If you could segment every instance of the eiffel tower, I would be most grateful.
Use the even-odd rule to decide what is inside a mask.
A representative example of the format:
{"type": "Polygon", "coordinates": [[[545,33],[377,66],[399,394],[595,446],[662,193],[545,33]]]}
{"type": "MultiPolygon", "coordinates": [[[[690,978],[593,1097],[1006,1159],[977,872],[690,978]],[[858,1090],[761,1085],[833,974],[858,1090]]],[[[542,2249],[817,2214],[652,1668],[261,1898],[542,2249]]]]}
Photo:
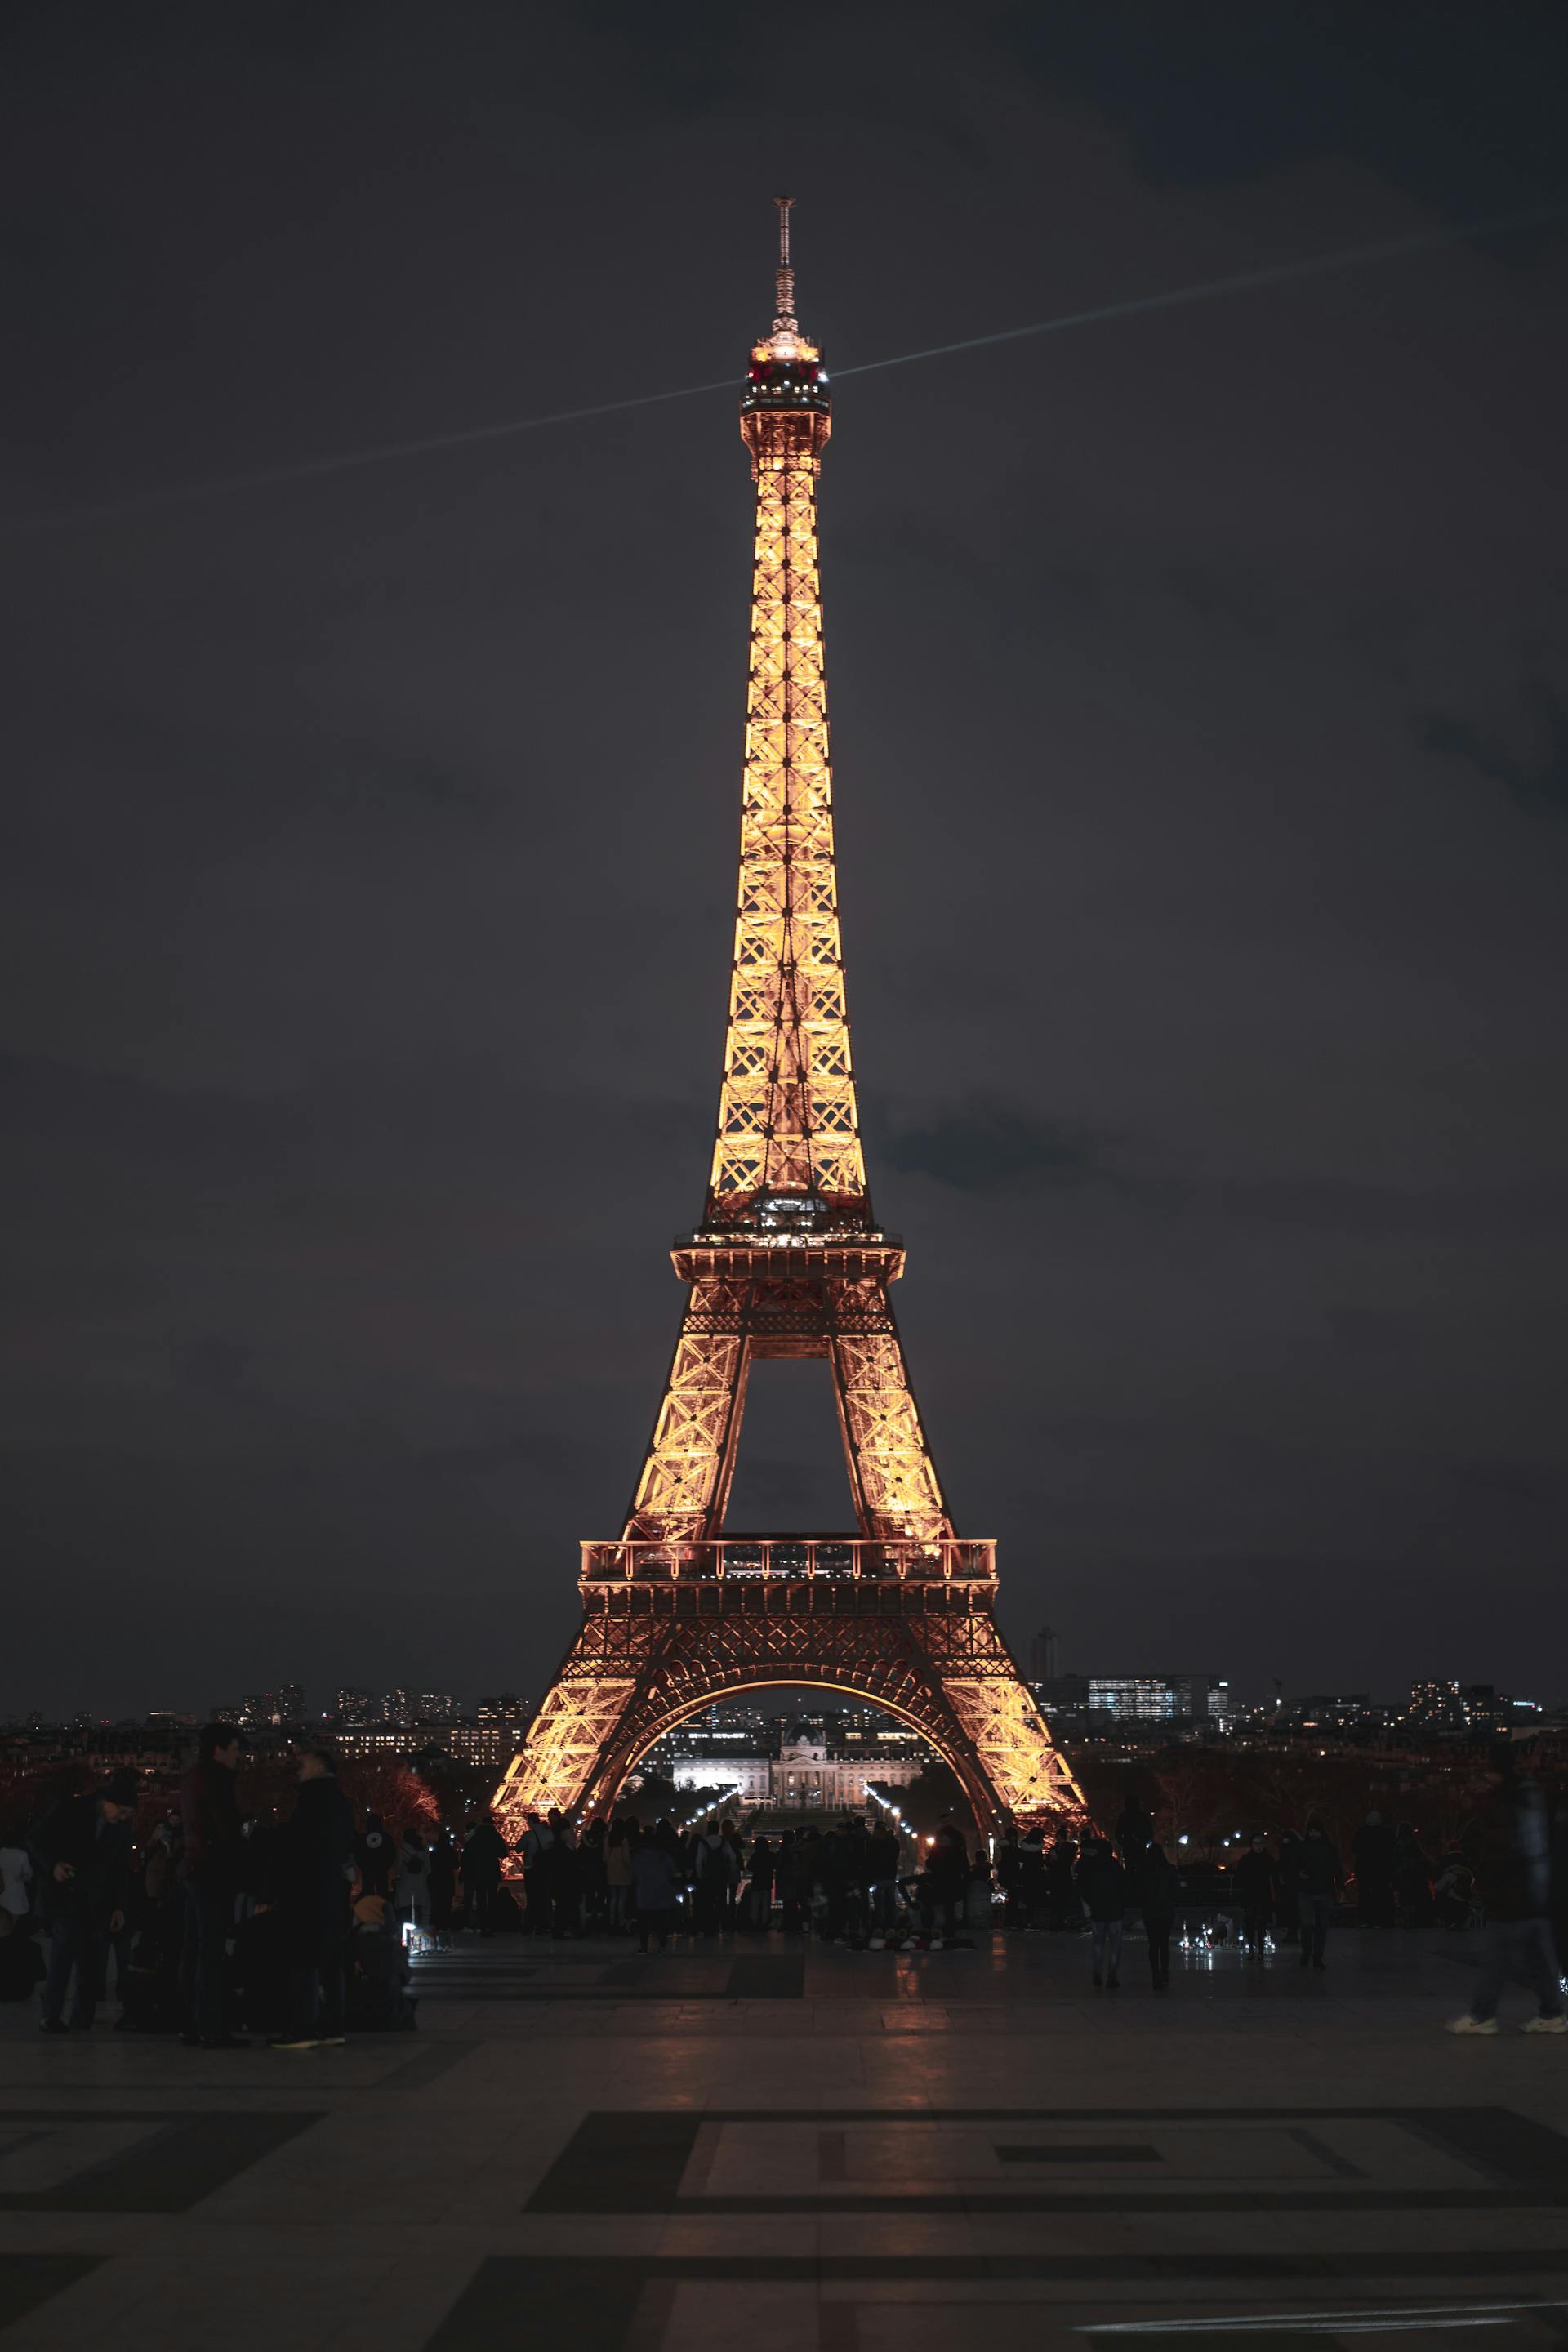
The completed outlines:
{"type": "Polygon", "coordinates": [[[780,250],[773,332],[753,348],[741,398],[741,427],[756,488],[756,526],[735,948],[716,1139],[702,1222],[672,1253],[689,1297],[668,1376],[622,1535],[582,1546],[583,1623],[494,1800],[499,1827],[515,1840],[531,1812],[608,1811],[625,1778],[656,1739],[706,1705],[763,1685],[815,1685],[878,1704],[924,1735],[953,1769],[983,1827],[1037,1824],[1082,1809],[1079,1795],[994,1621],[995,1544],[955,1536],[910,1383],[889,1291],[904,1270],[903,1246],[877,1223],[867,1185],[851,1060],[837,892],[815,491],[831,423],[827,373],[795,318],[788,199],[778,199],[780,250]],[[759,1357],[827,1359],[858,1525],[853,1535],[723,1536],[750,1364],[759,1357]]]}

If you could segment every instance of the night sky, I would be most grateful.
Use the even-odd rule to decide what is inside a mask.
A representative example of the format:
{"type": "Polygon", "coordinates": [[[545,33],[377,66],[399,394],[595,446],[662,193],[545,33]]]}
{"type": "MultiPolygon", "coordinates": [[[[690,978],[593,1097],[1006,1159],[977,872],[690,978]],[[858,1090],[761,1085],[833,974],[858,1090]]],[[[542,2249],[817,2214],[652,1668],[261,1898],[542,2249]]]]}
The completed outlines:
{"type": "MultiPolygon", "coordinates": [[[[772,194],[795,193],[800,316],[833,369],[1227,276],[1562,201],[1564,220],[842,381],[823,481],[824,562],[849,1002],[878,1213],[910,1246],[898,1310],[959,1528],[1002,1538],[1003,1620],[1020,1641],[1048,1615],[1067,1668],[1218,1670],[1248,1692],[1399,1687],[1436,1672],[1563,1700],[1568,924],[1565,11],[1554,5],[860,6],[362,5],[133,10],[12,3],[0,74],[7,362],[0,384],[4,624],[4,1548],[0,1710],[200,1706],[279,1679],[537,1692],[575,1622],[576,1540],[619,1531],[682,1301],[665,1253],[704,1194],[730,957],[752,522],[731,391],[190,501],[163,489],[738,375],[771,314],[772,194]]],[[[849,1513],[824,1366],[764,1363],[755,1376],[731,1527],[843,1527],[849,1513]]]]}

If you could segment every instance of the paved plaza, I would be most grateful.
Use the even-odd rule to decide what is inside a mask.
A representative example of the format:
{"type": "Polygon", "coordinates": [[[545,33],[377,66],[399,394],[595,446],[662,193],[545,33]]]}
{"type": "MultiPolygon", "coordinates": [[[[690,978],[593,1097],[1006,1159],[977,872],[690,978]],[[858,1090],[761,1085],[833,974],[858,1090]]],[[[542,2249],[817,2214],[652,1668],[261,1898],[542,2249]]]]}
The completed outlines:
{"type": "Polygon", "coordinates": [[[744,1941],[644,1960],[621,1944],[472,1943],[421,1965],[419,2032],[306,2053],[203,2052],[112,2032],[45,2042],[30,2004],[0,2011],[0,2327],[7,2351],[268,2352],[633,2352],[712,2345],[768,2352],[912,2352],[986,2346],[1241,2345],[1397,2333],[1413,2348],[1479,2329],[1506,2352],[1568,2343],[1568,2042],[1520,2035],[1516,1999],[1496,2040],[1452,2040],[1439,2030],[1468,1994],[1467,1938],[1343,1933],[1332,1939],[1327,1976],[1303,1975],[1288,1951],[1259,1972],[1234,1955],[1180,1955],[1169,1996],[1152,1997],[1134,1936],[1120,1993],[1092,1992],[1086,1940],[997,1937],[973,1953],[860,1953],[744,1941]]]}

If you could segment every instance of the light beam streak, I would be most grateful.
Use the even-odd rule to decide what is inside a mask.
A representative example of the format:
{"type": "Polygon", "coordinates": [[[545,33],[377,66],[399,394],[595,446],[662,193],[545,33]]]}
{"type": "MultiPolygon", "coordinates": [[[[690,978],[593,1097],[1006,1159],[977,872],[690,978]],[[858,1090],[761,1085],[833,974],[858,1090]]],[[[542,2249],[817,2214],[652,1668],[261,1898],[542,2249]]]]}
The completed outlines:
{"type": "MultiPolygon", "coordinates": [[[[1097,324],[1164,311],[1359,267],[1374,265],[1465,241],[1509,233],[1568,218],[1568,199],[1521,211],[1272,265],[837,369],[834,381],[1097,324]]],[[[595,418],[737,389],[732,377],[718,381],[411,438],[155,489],[95,504],[11,519],[13,530],[42,530],[189,505],[255,490],[325,478],[399,460],[461,449],[595,418]]]]}

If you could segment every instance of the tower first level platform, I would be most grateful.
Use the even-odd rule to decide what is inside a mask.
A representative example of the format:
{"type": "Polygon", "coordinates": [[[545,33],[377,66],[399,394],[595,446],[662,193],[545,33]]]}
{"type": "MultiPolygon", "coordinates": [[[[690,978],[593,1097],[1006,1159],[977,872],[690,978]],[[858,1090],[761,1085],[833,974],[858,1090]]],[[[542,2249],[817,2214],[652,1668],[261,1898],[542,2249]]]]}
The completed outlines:
{"type": "Polygon", "coordinates": [[[817,1685],[878,1704],[922,1734],[952,1767],[984,1829],[1040,1824],[1082,1811],[1077,1790],[994,1620],[994,1546],[950,1539],[933,1546],[884,1546],[851,1537],[733,1538],[707,1545],[675,1546],[626,1541],[584,1546],[584,1623],[495,1801],[501,1833],[515,1841],[531,1812],[607,1813],[625,1778],[658,1738],[709,1704],[768,1685],[817,1685]]]}

